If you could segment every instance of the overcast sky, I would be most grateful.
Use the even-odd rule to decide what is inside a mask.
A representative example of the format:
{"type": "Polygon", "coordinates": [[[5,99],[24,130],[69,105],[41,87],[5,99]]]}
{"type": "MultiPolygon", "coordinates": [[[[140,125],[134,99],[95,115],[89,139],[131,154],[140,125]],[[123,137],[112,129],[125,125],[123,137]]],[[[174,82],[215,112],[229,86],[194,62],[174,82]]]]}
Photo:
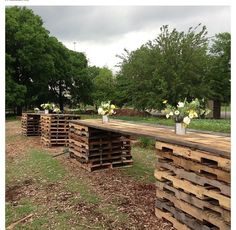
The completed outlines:
{"type": "Polygon", "coordinates": [[[64,45],[70,49],[86,53],[90,65],[105,66],[115,70],[115,65],[120,61],[115,55],[123,53],[124,47],[130,51],[136,49],[149,40],[153,40],[158,36],[160,27],[167,24],[171,29],[175,28],[186,31],[190,26],[194,27],[200,23],[207,26],[209,37],[220,32],[230,32],[230,7],[224,6],[32,6],[33,11],[42,17],[45,26],[53,36],[57,37],[64,45]]]}

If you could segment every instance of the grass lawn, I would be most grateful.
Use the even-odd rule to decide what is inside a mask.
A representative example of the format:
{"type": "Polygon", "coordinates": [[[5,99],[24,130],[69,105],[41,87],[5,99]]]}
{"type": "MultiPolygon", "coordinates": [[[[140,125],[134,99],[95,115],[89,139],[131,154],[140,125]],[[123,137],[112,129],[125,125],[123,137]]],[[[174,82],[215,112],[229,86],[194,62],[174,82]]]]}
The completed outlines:
{"type": "Polygon", "coordinates": [[[156,229],[156,226],[161,229],[170,229],[169,225],[160,220],[155,217],[153,206],[155,197],[154,176],[155,151],[148,141],[142,140],[146,147],[134,146],[132,152],[134,163],[133,167],[90,173],[78,167],[76,163],[70,162],[68,156],[52,157],[52,150],[55,155],[60,150],[54,149],[42,149],[39,144],[37,147],[34,143],[40,141],[40,137],[24,137],[20,135],[20,121],[8,121],[6,124],[6,150],[7,154],[6,161],[6,227],[31,214],[30,218],[17,224],[14,229],[18,230],[23,229],[76,229],[80,230],[93,229],[130,229],[144,229],[144,225],[149,229],[156,229]],[[25,145],[22,149],[20,145],[25,145]]]}
{"type": "Polygon", "coordinates": [[[14,197],[15,201],[9,200],[6,204],[6,224],[7,226],[19,219],[32,213],[34,214],[32,221],[17,225],[16,229],[47,229],[47,227],[52,226],[56,229],[65,229],[69,226],[73,227],[77,226],[77,229],[87,229],[84,227],[89,226],[88,229],[104,229],[103,225],[95,221],[94,224],[92,219],[96,217],[91,214],[86,216],[86,220],[75,214],[74,208],[82,203],[93,210],[94,207],[97,214],[106,212],[109,217],[109,221],[113,222],[114,220],[118,219],[118,224],[122,224],[128,216],[125,214],[119,213],[114,205],[108,204],[103,205],[103,199],[98,195],[94,189],[86,180],[86,178],[77,178],[76,175],[72,175],[59,161],[51,156],[47,151],[32,149],[25,156],[25,157],[14,162],[7,163],[6,178],[7,191],[12,191],[7,194],[14,193],[14,197]],[[65,200],[68,207],[73,207],[67,210],[64,203],[58,204],[60,199],[65,200]],[[60,211],[55,213],[54,207],[57,206],[60,211]],[[49,199],[49,203],[45,200],[45,196],[49,199]],[[47,189],[51,186],[51,191],[47,189]],[[32,194],[37,194],[37,198],[32,194]],[[74,225],[70,223],[74,221],[74,225]]]}
{"type": "MultiPolygon", "coordinates": [[[[193,119],[188,127],[189,129],[193,129],[207,131],[217,132],[230,133],[231,131],[231,120],[229,119],[193,119]]],[[[161,125],[174,126],[174,121],[171,119],[160,118],[154,117],[140,117],[136,116],[132,117],[126,116],[112,116],[113,119],[119,119],[127,121],[133,121],[137,122],[148,123],[157,125],[161,125]]],[[[81,115],[82,120],[83,119],[100,118],[101,118],[101,116],[95,115],[81,115]]]]}

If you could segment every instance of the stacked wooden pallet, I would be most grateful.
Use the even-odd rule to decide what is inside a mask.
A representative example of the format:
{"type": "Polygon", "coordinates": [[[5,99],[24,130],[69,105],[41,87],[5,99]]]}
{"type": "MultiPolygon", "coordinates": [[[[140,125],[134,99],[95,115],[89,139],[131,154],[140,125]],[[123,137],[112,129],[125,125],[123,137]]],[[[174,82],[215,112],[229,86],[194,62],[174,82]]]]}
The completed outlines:
{"type": "Polygon", "coordinates": [[[71,120],[75,120],[80,119],[80,116],[76,115],[66,114],[42,114],[41,117],[41,127],[42,131],[41,140],[42,144],[48,147],[60,145],[67,146],[69,143],[69,123],[71,120]]]}
{"type": "Polygon", "coordinates": [[[23,113],[21,118],[21,122],[22,134],[28,136],[40,136],[41,134],[40,116],[40,114],[32,113],[23,113]]]}
{"type": "Polygon", "coordinates": [[[133,162],[131,154],[131,148],[130,143],[129,136],[122,136],[121,134],[117,133],[94,128],[83,126],[75,122],[70,122],[69,139],[69,148],[70,156],[77,159],[81,167],[82,167],[89,171],[93,171],[103,169],[113,168],[120,167],[131,166],[133,162]]]}
{"type": "Polygon", "coordinates": [[[215,153],[202,151],[184,146],[177,145],[156,141],[157,156],[158,158],[156,165],[155,176],[157,180],[156,185],[157,188],[156,193],[156,207],[155,212],[157,217],[166,219],[172,223],[174,227],[180,230],[187,229],[205,229],[203,230],[214,229],[226,230],[230,229],[230,160],[228,156],[220,155],[215,153]]]}

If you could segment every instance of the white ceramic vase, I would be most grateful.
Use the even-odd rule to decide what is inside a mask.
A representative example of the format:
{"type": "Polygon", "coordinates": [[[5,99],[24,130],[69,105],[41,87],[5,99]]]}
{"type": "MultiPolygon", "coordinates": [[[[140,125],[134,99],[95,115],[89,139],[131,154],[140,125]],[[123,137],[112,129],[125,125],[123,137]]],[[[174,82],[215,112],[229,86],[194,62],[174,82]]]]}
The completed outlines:
{"type": "Polygon", "coordinates": [[[109,121],[109,117],[107,115],[103,115],[102,118],[102,123],[108,123],[109,121]]]}
{"type": "Polygon", "coordinates": [[[185,127],[184,123],[180,122],[181,123],[175,123],[175,133],[178,135],[185,135],[186,133],[186,125],[185,127]]]}

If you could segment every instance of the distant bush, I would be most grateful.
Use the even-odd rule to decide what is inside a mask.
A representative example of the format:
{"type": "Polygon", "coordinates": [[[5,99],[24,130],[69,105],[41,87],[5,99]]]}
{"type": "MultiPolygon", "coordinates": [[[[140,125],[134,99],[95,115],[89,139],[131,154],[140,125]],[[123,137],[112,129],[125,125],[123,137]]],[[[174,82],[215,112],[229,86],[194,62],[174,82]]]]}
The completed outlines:
{"type": "Polygon", "coordinates": [[[144,148],[152,148],[152,150],[155,145],[155,140],[147,137],[139,137],[138,139],[140,143],[140,146],[144,148]]]}

